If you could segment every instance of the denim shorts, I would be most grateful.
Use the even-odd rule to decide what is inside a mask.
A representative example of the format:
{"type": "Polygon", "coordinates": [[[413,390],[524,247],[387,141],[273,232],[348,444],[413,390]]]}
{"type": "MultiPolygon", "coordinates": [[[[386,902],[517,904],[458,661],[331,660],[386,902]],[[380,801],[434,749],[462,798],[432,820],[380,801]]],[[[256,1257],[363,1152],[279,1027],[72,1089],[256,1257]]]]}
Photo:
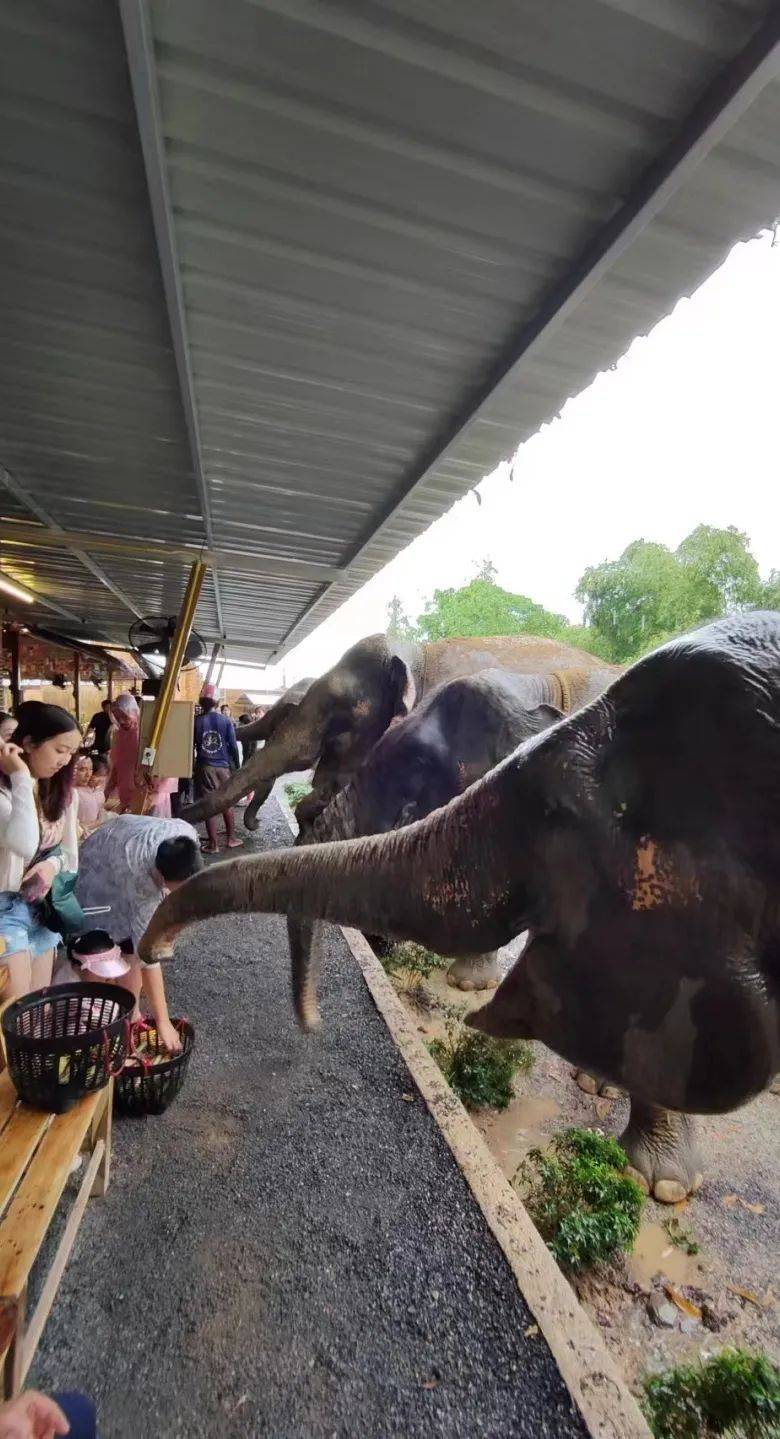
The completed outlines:
{"type": "Polygon", "coordinates": [[[61,935],[48,929],[40,920],[36,906],[28,904],[19,893],[1,892],[0,897],[0,964],[5,956],[20,951],[28,951],[33,959],[56,947],[61,941],[61,935]]]}

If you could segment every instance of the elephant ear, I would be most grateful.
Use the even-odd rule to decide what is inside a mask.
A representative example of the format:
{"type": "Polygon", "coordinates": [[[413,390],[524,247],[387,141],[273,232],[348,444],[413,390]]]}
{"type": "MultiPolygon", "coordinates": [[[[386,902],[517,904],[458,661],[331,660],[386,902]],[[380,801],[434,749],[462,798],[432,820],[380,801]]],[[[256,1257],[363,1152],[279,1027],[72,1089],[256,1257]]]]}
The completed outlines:
{"type": "Polygon", "coordinates": [[[414,707],[417,697],[417,690],[413,674],[407,663],[400,656],[396,655],[391,658],[390,667],[391,685],[394,695],[394,716],[403,716],[409,713],[414,707]]]}

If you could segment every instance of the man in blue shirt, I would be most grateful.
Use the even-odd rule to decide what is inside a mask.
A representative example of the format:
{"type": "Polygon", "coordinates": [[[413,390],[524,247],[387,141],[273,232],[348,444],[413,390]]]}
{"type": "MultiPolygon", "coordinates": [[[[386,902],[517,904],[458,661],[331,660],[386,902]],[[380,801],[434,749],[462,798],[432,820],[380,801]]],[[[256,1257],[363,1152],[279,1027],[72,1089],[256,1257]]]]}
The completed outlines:
{"type": "MultiPolygon", "coordinates": [[[[234,725],[231,719],[219,711],[214,696],[204,693],[200,700],[201,712],[195,720],[195,776],[196,788],[199,798],[211,791],[224,787],[230,779],[232,768],[240,768],[240,760],[234,725]]],[[[243,841],[235,837],[233,809],[227,809],[224,813],[227,849],[242,847],[243,841]]],[[[209,842],[203,847],[205,853],[216,853],[218,848],[217,839],[216,816],[205,821],[209,842]]]]}

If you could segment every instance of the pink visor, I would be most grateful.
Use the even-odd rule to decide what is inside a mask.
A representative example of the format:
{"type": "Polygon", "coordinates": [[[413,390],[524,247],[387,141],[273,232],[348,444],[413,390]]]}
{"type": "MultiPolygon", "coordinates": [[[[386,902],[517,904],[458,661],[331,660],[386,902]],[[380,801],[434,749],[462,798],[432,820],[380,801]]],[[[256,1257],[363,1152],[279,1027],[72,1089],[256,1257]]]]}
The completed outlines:
{"type": "Polygon", "coordinates": [[[118,945],[113,945],[110,949],[78,958],[82,971],[87,971],[99,978],[105,979],[118,978],[127,974],[130,969],[130,965],[121,952],[118,945]]]}

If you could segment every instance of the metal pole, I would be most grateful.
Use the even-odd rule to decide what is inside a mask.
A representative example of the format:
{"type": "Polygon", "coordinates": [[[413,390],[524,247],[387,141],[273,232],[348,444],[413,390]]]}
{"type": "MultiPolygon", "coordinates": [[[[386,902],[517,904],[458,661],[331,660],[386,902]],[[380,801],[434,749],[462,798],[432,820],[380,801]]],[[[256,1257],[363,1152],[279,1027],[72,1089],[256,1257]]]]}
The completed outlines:
{"type": "MultiPolygon", "coordinates": [[[[207,566],[199,559],[192,565],[158,695],[155,700],[150,733],[148,743],[141,757],[141,766],[147,778],[151,778],[151,772],[173,699],[184,653],[188,642],[201,589],[207,566]]],[[[136,790],[131,808],[132,812],[138,814],[143,813],[147,790],[143,785],[136,790]]]]}
{"type": "Polygon", "coordinates": [[[80,657],[77,652],[74,656],[73,687],[75,714],[76,721],[80,725],[81,721],[80,716],[80,702],[81,698],[80,687],[80,657]]]}
{"type": "Polygon", "coordinates": [[[109,701],[113,701],[114,693],[114,667],[109,663],[108,667],[107,688],[107,697],[109,701]]]}
{"type": "Polygon", "coordinates": [[[218,640],[214,642],[207,672],[204,681],[204,685],[211,683],[218,656],[221,649],[221,641],[218,640]]]}

